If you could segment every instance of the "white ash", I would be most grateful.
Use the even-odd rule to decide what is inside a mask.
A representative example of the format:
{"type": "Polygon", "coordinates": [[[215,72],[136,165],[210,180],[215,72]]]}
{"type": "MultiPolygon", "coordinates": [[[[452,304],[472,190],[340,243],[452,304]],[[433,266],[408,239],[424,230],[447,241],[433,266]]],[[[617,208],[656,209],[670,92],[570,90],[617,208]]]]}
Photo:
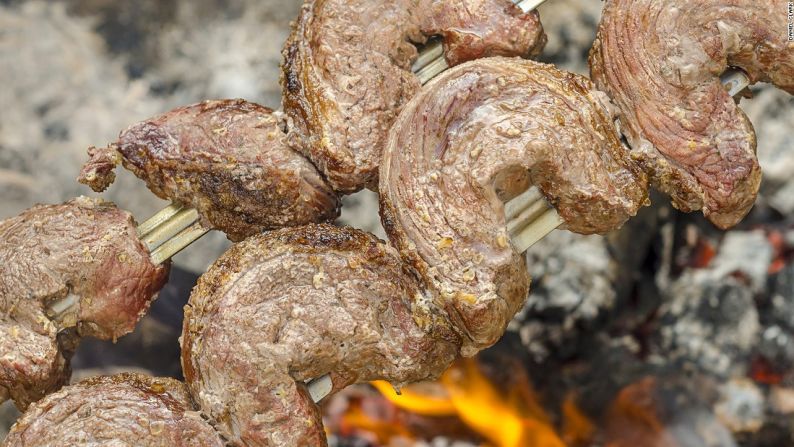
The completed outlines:
{"type": "Polygon", "coordinates": [[[674,419],[659,436],[658,441],[669,439],[669,442],[662,442],[656,445],[673,445],[681,447],[737,447],[738,445],[729,431],[709,411],[687,408],[677,415],[674,419]]]}
{"type": "Polygon", "coordinates": [[[600,19],[603,3],[590,0],[553,0],[545,3],[538,8],[543,26],[547,33],[549,40],[541,56],[541,60],[556,64],[563,69],[587,76],[589,76],[589,70],[587,59],[590,47],[595,39],[597,26],[600,19]]]}
{"type": "Polygon", "coordinates": [[[720,399],[715,406],[715,413],[719,420],[733,432],[756,431],[763,425],[766,402],[765,396],[755,383],[745,378],[733,378],[720,386],[720,399]]]}
{"type": "Polygon", "coordinates": [[[759,231],[744,232],[732,231],[726,233],[720,245],[719,252],[712,261],[711,266],[708,272],[715,277],[724,277],[736,272],[741,272],[749,278],[752,289],[758,291],[765,287],[768,273],[768,268],[773,258],[773,248],[763,232],[759,231]]]}
{"type": "Polygon", "coordinates": [[[699,370],[721,378],[744,373],[750,353],[760,334],[761,328],[753,294],[743,282],[730,276],[718,276],[709,271],[693,271],[684,274],[663,292],[665,302],[660,310],[662,325],[659,331],[661,355],[676,362],[694,366],[699,370]]]}
{"type": "Polygon", "coordinates": [[[530,249],[527,253],[527,263],[532,279],[530,293],[524,307],[516,316],[508,329],[518,331],[524,344],[536,360],[541,360],[548,354],[549,346],[559,346],[576,325],[596,319],[604,310],[613,308],[616,298],[615,280],[618,274],[616,266],[609,254],[606,238],[599,236],[583,236],[564,231],[555,231],[530,249]]]}
{"type": "MultiPolygon", "coordinates": [[[[0,109],[0,166],[3,184],[14,184],[14,189],[0,188],[0,217],[8,217],[38,202],[59,202],[90,191],[75,181],[89,145],[104,144],[116,138],[119,131],[129,124],[163,109],[161,101],[148,95],[148,85],[128,79],[120,62],[112,60],[104,49],[102,41],[91,31],[92,23],[84,19],[76,19],[67,15],[63,3],[26,2],[18,7],[0,7],[0,64],[3,68],[0,72],[0,103],[13,106],[0,109]],[[16,175],[10,175],[7,170],[14,170],[16,175]]],[[[131,176],[119,178],[117,191],[123,191],[126,198],[121,204],[134,212],[153,212],[159,205],[142,184],[131,176]],[[130,203],[131,196],[141,198],[130,203]]],[[[112,199],[121,195],[112,193],[106,196],[112,199]]]]}
{"type": "Polygon", "coordinates": [[[769,199],[769,204],[785,215],[794,213],[794,178],[791,174],[794,170],[794,137],[794,97],[769,85],[753,87],[755,98],[742,100],[741,105],[753,124],[757,133],[758,147],[757,153],[763,173],[763,179],[761,194],[769,199]]]}
{"type": "Polygon", "coordinates": [[[289,33],[288,21],[297,16],[301,2],[296,0],[284,2],[268,2],[238,1],[226,6],[227,11],[218,11],[219,7],[211,2],[178,2],[174,23],[167,25],[155,43],[157,63],[148,72],[148,77],[162,83],[180,85],[182,90],[178,93],[188,98],[242,98],[274,108],[279,108],[281,102],[279,80],[281,56],[281,48],[289,33]]]}

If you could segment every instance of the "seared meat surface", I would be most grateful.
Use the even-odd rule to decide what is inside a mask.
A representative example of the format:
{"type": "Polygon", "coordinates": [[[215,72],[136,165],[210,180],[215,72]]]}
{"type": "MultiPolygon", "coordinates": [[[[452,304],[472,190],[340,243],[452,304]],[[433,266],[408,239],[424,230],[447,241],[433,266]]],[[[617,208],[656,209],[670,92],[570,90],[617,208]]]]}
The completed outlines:
{"type": "Polygon", "coordinates": [[[184,384],[171,378],[155,378],[139,374],[126,373],[113,376],[95,377],[67,387],[46,397],[32,406],[17,422],[2,445],[6,447],[51,447],[87,445],[159,447],[164,446],[183,447],[221,447],[225,444],[209,423],[194,408],[184,384]]]}
{"type": "Polygon", "coordinates": [[[769,0],[717,0],[695,1],[669,0],[607,0],[596,40],[590,56],[591,75],[598,88],[608,93],[622,111],[621,121],[624,132],[634,150],[633,154],[643,165],[658,188],[672,196],[675,206],[684,211],[703,210],[706,217],[719,227],[728,228],[742,219],[752,207],[759,188],[761,174],[756,155],[756,140],[753,126],[721,84],[719,77],[728,67],[741,67],[753,82],[771,82],[790,93],[794,93],[794,43],[787,42],[786,3],[769,0]]]}
{"type": "Polygon", "coordinates": [[[120,159],[124,166],[146,182],[149,188],[159,197],[182,203],[197,209],[205,225],[225,232],[230,239],[236,241],[263,230],[329,220],[338,216],[339,203],[335,194],[308,160],[287,146],[284,120],[281,114],[259,105],[241,100],[223,100],[205,102],[176,109],[134,125],[122,132],[118,141],[107,148],[89,150],[90,159],[78,180],[101,192],[112,180],[113,165],[120,159]]]}
{"type": "Polygon", "coordinates": [[[411,42],[424,42],[429,35],[440,35],[443,39],[446,59],[453,65],[469,59],[491,55],[529,56],[540,51],[546,40],[537,13],[526,14],[508,0],[317,0],[305,4],[283,52],[284,60],[282,83],[285,111],[291,119],[291,142],[302,150],[323,172],[335,190],[348,193],[367,187],[377,187],[378,166],[388,131],[402,107],[420,88],[419,80],[410,70],[418,51],[411,42]]]}
{"type": "Polygon", "coordinates": [[[146,312],[154,296],[167,281],[169,267],[152,265],[147,250],[137,238],[135,223],[131,215],[109,203],[83,196],[60,205],[38,205],[0,223],[0,397],[10,397],[22,409],[45,394],[56,389],[69,379],[68,358],[79,336],[92,336],[104,339],[115,339],[132,331],[139,318],[146,312]]]}
{"type": "Polygon", "coordinates": [[[630,160],[628,149],[621,144],[608,98],[584,78],[540,63],[518,59],[486,58],[456,66],[432,81],[406,106],[391,130],[381,166],[380,180],[381,208],[384,227],[403,258],[417,269],[433,293],[438,306],[444,308],[464,339],[463,355],[471,355],[497,341],[528,293],[529,279],[523,256],[511,246],[502,203],[534,183],[563,218],[568,229],[583,234],[608,232],[619,227],[647,201],[646,177],[630,160]]]}
{"type": "Polygon", "coordinates": [[[330,373],[335,391],[356,382],[384,379],[396,385],[438,377],[457,355],[459,341],[442,317],[425,296],[416,278],[405,267],[395,250],[372,236],[356,230],[323,225],[312,225],[257,235],[233,246],[201,277],[186,308],[182,345],[183,369],[190,391],[205,413],[216,421],[220,432],[235,445],[260,446],[320,446],[326,444],[320,412],[308,394],[303,382],[330,373]]]}

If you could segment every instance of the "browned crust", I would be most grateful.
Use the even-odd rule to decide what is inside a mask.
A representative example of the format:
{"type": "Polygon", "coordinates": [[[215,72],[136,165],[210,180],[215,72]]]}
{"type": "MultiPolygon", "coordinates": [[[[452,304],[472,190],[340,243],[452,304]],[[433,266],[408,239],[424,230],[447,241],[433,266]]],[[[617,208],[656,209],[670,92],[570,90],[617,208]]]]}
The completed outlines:
{"type": "Polygon", "coordinates": [[[115,339],[131,331],[168,278],[169,264],[157,266],[150,261],[150,254],[137,237],[135,222],[130,214],[103,200],[81,197],[59,205],[39,205],[0,223],[0,348],[9,355],[0,356],[0,383],[21,408],[62,386],[69,378],[68,359],[77,342],[77,336],[92,336],[104,339],[115,339]],[[77,310],[60,319],[51,320],[45,309],[52,303],[65,298],[70,294],[77,296],[77,310]]]}
{"type": "Polygon", "coordinates": [[[221,447],[225,444],[209,423],[203,420],[195,410],[184,383],[168,378],[156,378],[134,373],[124,373],[112,376],[100,376],[87,379],[48,396],[30,407],[15,424],[4,443],[4,447],[29,447],[59,445],[68,445],[119,442],[125,445],[156,446],[168,445],[176,447],[199,446],[221,447]]]}
{"type": "Polygon", "coordinates": [[[438,310],[426,306],[417,280],[391,248],[370,235],[352,229],[323,225],[311,225],[254,236],[232,247],[201,278],[186,309],[182,340],[182,364],[189,389],[206,413],[218,421],[218,427],[233,443],[270,446],[325,445],[320,412],[309,396],[303,381],[330,373],[336,391],[354,382],[385,379],[396,384],[436,377],[456,356],[459,340],[438,310]]]}
{"type": "Polygon", "coordinates": [[[531,183],[538,186],[571,231],[587,234],[607,232],[618,228],[647,201],[647,178],[631,159],[620,141],[608,99],[583,77],[558,70],[549,65],[519,59],[491,58],[472,61],[450,69],[431,82],[408,104],[392,128],[381,166],[380,183],[382,221],[389,237],[405,260],[414,267],[434,294],[435,304],[445,310],[464,339],[463,355],[471,355],[497,341],[527,295],[529,280],[523,256],[510,245],[502,203],[531,183]]]}
{"type": "Polygon", "coordinates": [[[423,42],[429,35],[443,36],[447,60],[453,65],[469,59],[492,55],[527,56],[539,53],[546,41],[537,13],[524,13],[508,0],[463,0],[421,1],[399,0],[385,3],[373,0],[317,0],[306,2],[282,53],[284,61],[281,79],[284,109],[290,119],[290,143],[307,155],[324,174],[334,189],[342,193],[351,193],[366,187],[377,187],[378,166],[388,130],[402,108],[420,87],[418,79],[410,70],[417,53],[411,42],[423,42]],[[363,16],[350,11],[367,11],[363,16]]]}
{"type": "Polygon", "coordinates": [[[340,204],[336,195],[310,162],[287,146],[283,115],[268,108],[242,100],[219,100],[181,107],[131,126],[120,135],[119,141],[107,148],[89,150],[91,158],[84,168],[79,180],[94,187],[103,187],[108,181],[106,172],[111,172],[114,157],[119,158],[123,166],[145,181],[150,190],[160,198],[185,204],[197,209],[205,225],[225,232],[234,242],[264,230],[330,220],[338,217],[340,204]]]}

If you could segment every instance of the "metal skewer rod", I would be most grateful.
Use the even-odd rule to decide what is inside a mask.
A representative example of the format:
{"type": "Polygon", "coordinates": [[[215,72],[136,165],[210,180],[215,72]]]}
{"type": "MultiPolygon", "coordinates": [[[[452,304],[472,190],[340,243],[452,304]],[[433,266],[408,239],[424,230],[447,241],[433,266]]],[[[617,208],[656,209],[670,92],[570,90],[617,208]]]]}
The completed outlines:
{"type": "Polygon", "coordinates": [[[172,203],[172,204],[166,207],[138,226],[137,229],[138,236],[142,238],[150,232],[170,219],[179,212],[183,208],[181,205],[172,203]]]}
{"type": "Polygon", "coordinates": [[[183,208],[162,223],[145,234],[141,239],[148,249],[151,252],[167,242],[186,228],[197,222],[199,218],[198,211],[192,208],[183,208]]]}
{"type": "Polygon", "coordinates": [[[160,264],[166,261],[179,252],[200,238],[210,230],[203,226],[200,222],[196,221],[171,238],[167,240],[151,252],[150,258],[154,264],[160,264]]]}

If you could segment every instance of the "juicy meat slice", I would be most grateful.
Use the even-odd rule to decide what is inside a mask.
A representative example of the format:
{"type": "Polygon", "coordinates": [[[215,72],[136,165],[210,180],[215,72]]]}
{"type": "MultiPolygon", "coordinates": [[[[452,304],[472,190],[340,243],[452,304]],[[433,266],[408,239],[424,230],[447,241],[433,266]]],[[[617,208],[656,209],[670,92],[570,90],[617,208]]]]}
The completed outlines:
{"type": "Polygon", "coordinates": [[[204,102],[176,109],[134,125],[122,132],[118,141],[106,149],[89,148],[90,159],[78,180],[101,192],[112,180],[112,171],[119,158],[124,166],[146,182],[149,189],[159,197],[183,203],[198,209],[205,225],[225,232],[230,239],[236,241],[264,230],[329,220],[338,216],[339,206],[338,198],[307,159],[287,146],[283,115],[265,107],[241,100],[221,100],[204,102]]]}
{"type": "Polygon", "coordinates": [[[64,384],[69,375],[68,359],[78,336],[92,336],[104,339],[115,339],[132,331],[139,318],[145,313],[156,294],[167,280],[169,267],[152,264],[147,250],[137,238],[135,223],[131,215],[111,203],[85,197],[80,197],[59,205],[38,205],[0,223],[0,396],[7,393],[21,409],[64,384]]]}
{"type": "Polygon", "coordinates": [[[16,423],[3,443],[3,447],[30,447],[96,445],[111,446],[172,447],[220,447],[225,446],[219,435],[194,407],[184,384],[176,380],[168,378],[155,378],[139,374],[125,373],[112,376],[94,377],[65,388],[46,397],[29,408],[16,423]]]}
{"type": "Polygon", "coordinates": [[[754,130],[749,120],[721,84],[719,77],[729,66],[741,67],[753,82],[771,82],[790,93],[794,93],[794,42],[787,42],[786,3],[767,0],[708,0],[699,2],[674,0],[607,0],[597,35],[590,57],[591,75],[598,88],[608,93],[622,111],[621,124],[635,156],[649,173],[658,188],[671,196],[675,205],[683,211],[703,210],[705,216],[720,228],[727,228],[739,222],[752,208],[762,176],[756,156],[756,140],[754,130]]]}
{"type": "Polygon", "coordinates": [[[603,233],[618,228],[647,201],[646,176],[634,166],[616,130],[608,99],[583,77],[557,70],[552,66],[519,59],[489,58],[466,63],[447,71],[431,82],[407,105],[392,128],[381,165],[380,184],[382,220],[390,238],[405,259],[418,270],[433,293],[438,306],[444,308],[464,339],[463,355],[471,355],[497,341],[515,312],[520,308],[528,292],[529,280],[523,255],[512,248],[506,226],[503,203],[531,184],[536,184],[564,220],[568,230],[586,234],[603,233]]]}
{"type": "Polygon", "coordinates": [[[303,382],[330,373],[335,391],[356,382],[384,379],[396,385],[437,377],[457,357],[458,339],[423,293],[418,282],[392,248],[368,234],[356,230],[325,225],[312,225],[257,235],[233,246],[201,277],[186,307],[182,341],[182,366],[191,393],[206,414],[215,420],[221,433],[235,445],[258,446],[318,446],[326,444],[319,410],[308,394],[303,382]]]}
{"type": "Polygon", "coordinates": [[[430,35],[442,35],[447,60],[453,65],[469,59],[491,55],[529,56],[540,52],[546,41],[537,12],[525,14],[509,0],[315,0],[305,4],[283,52],[284,60],[282,79],[284,109],[291,119],[291,142],[302,150],[324,173],[335,190],[348,193],[367,187],[377,187],[378,166],[388,131],[400,110],[420,88],[419,80],[410,70],[418,53],[412,42],[423,42],[430,35]]]}

